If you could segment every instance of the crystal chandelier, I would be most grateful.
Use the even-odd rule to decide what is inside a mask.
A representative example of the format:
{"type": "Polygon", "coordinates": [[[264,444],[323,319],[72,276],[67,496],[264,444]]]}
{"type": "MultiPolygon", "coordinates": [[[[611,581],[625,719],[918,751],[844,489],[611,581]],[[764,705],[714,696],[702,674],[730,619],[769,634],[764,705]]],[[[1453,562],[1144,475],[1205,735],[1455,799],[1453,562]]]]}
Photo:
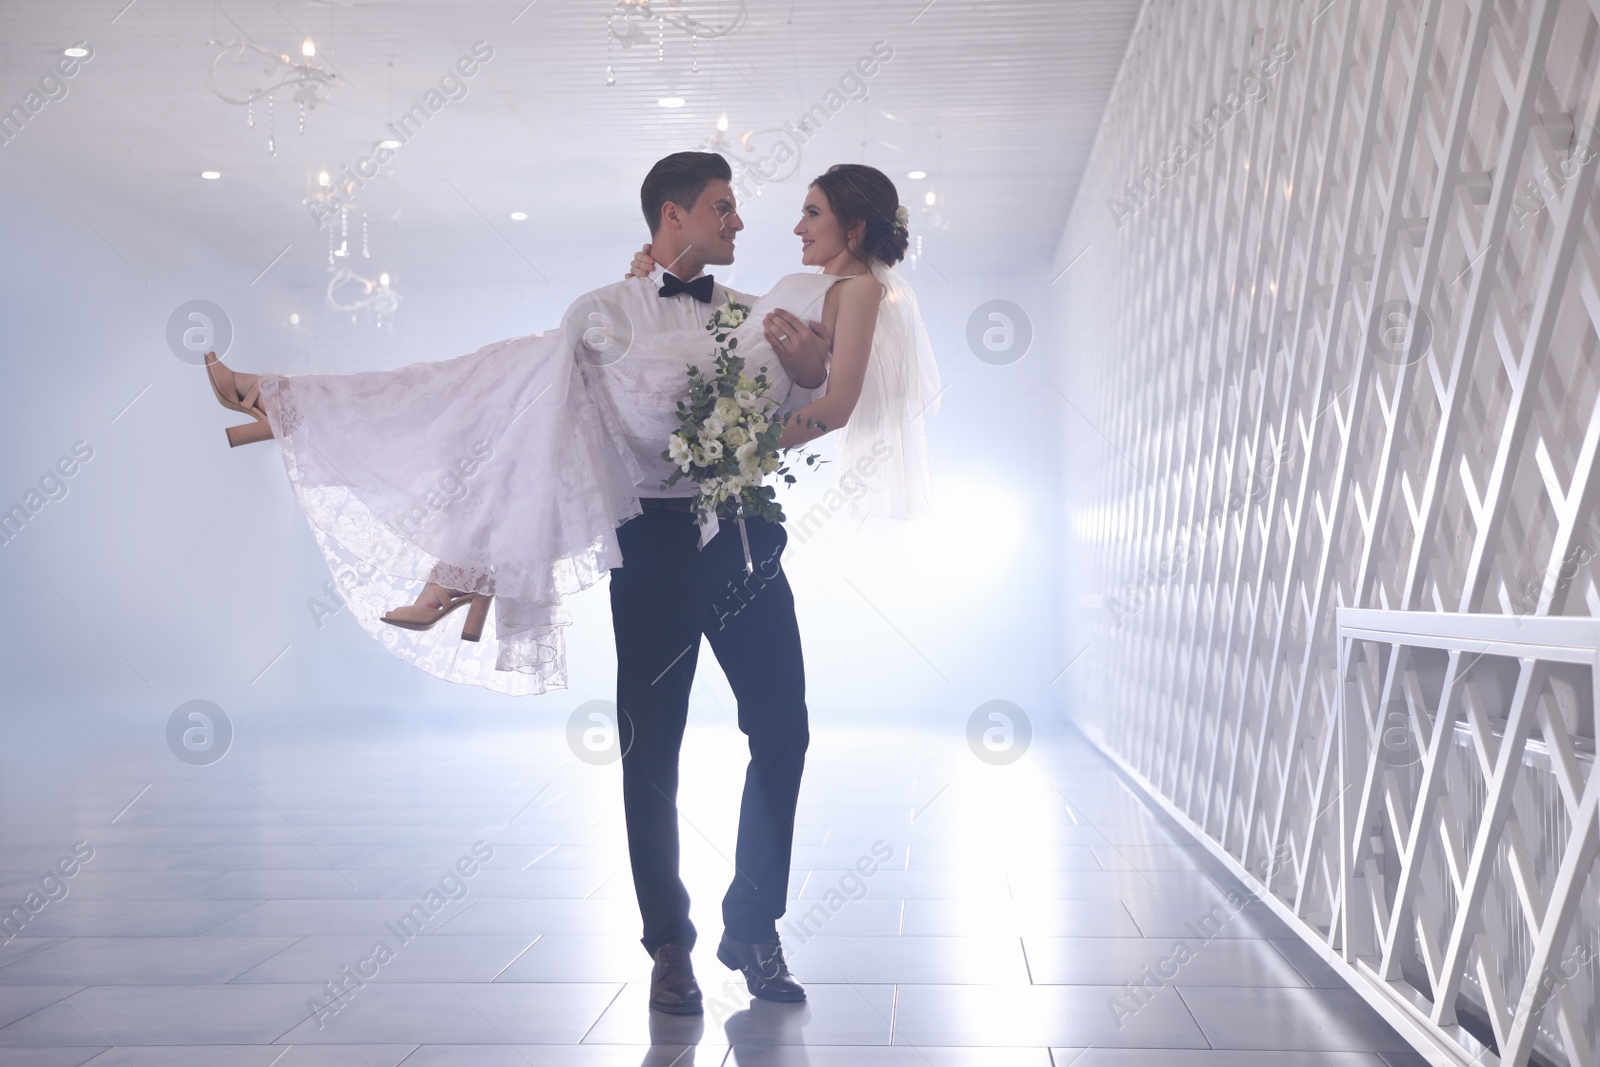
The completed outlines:
{"type": "Polygon", "coordinates": [[[745,131],[729,139],[729,117],[724,113],[717,121],[715,133],[698,146],[700,150],[719,153],[727,159],[734,174],[732,185],[741,193],[753,187],[754,195],[760,196],[765,183],[786,181],[798,173],[801,160],[800,145],[794,134],[786,128],[767,128],[745,131]]]}
{"type": "Polygon", "coordinates": [[[925,192],[918,209],[917,226],[918,232],[911,235],[906,257],[907,267],[915,271],[923,256],[924,233],[931,231],[940,231],[949,228],[949,221],[941,211],[944,201],[944,193],[931,189],[925,192]]]}
{"type": "Polygon", "coordinates": [[[346,83],[342,76],[317,64],[315,43],[308,37],[300,45],[298,59],[288,54],[267,49],[257,44],[234,22],[241,35],[238,40],[222,41],[213,36],[210,44],[219,48],[207,74],[207,85],[218,98],[232,105],[247,107],[247,127],[255,128],[254,104],[266,99],[269,153],[276,157],[275,98],[279,90],[286,90],[297,107],[299,132],[304,134],[306,114],[325,98],[323,94],[346,83]],[[247,88],[225,89],[218,85],[218,74],[231,75],[228,80],[239,80],[239,72],[255,58],[261,61],[260,73],[241,79],[250,83],[247,88]]]}
{"type": "Polygon", "coordinates": [[[655,42],[659,62],[664,62],[667,32],[682,33],[690,39],[692,55],[691,73],[698,73],[698,42],[727,36],[742,28],[747,18],[747,0],[615,0],[607,18],[608,63],[606,70],[606,85],[616,84],[611,52],[618,42],[626,49],[655,42]]]}
{"type": "Polygon", "coordinates": [[[359,222],[359,260],[370,260],[369,217],[365,207],[353,204],[354,182],[336,183],[325,170],[317,178],[318,190],[304,200],[308,206],[321,204],[323,210],[315,213],[323,219],[328,233],[327,269],[330,275],[325,294],[327,306],[333,310],[350,313],[352,322],[364,320],[378,328],[390,324],[403,297],[393,288],[387,271],[380,273],[376,282],[351,270],[351,264],[358,258],[353,245],[352,220],[359,222]]]}
{"type": "Polygon", "coordinates": [[[326,288],[326,303],[333,310],[350,313],[352,323],[364,318],[375,327],[383,327],[387,316],[392,327],[392,318],[402,299],[401,295],[390,285],[390,276],[384,271],[375,281],[357,274],[346,267],[330,265],[331,277],[326,288]]]}

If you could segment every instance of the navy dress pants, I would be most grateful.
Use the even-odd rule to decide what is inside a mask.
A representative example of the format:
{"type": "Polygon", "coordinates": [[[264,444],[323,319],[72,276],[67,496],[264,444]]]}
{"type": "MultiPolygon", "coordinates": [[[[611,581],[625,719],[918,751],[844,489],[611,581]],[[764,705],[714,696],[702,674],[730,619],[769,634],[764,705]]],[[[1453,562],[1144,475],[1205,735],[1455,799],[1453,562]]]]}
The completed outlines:
{"type": "Polygon", "coordinates": [[[722,906],[725,931],[736,941],[752,943],[777,939],[776,922],[785,911],[797,800],[809,736],[802,655],[792,595],[779,561],[788,536],[782,525],[746,518],[754,574],[747,574],[738,526],[729,518],[702,551],[698,546],[699,528],[688,511],[648,510],[618,528],[624,565],[611,571],[610,593],[618,661],[618,736],[622,750],[624,801],[631,866],[643,924],[642,944],[652,954],[665,943],[693,946],[697,934],[689,918],[689,897],[679,872],[680,837],[677,807],[680,751],[701,638],[706,637],[737,698],[738,723],[749,745],[734,861],[736,870],[722,906]]]}

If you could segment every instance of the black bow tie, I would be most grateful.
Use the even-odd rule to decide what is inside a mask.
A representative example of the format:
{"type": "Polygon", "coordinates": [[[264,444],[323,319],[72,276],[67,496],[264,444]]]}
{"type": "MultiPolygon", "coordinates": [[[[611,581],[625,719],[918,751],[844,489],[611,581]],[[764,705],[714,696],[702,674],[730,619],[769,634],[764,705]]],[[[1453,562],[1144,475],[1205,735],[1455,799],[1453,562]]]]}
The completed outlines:
{"type": "Polygon", "coordinates": [[[657,292],[660,297],[669,297],[682,293],[686,293],[702,303],[710,303],[713,295],[714,277],[708,274],[686,283],[669,272],[663,272],[663,283],[657,292]]]}

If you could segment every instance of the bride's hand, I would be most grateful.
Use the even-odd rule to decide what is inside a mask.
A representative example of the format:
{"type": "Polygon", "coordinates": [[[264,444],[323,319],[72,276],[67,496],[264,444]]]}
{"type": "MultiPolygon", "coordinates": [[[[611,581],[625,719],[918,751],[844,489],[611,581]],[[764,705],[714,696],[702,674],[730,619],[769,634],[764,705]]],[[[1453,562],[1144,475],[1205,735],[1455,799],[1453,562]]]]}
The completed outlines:
{"type": "Polygon", "coordinates": [[[646,243],[633,259],[630,273],[624,276],[625,278],[638,277],[649,277],[657,265],[651,254],[651,245],[646,243]]]}

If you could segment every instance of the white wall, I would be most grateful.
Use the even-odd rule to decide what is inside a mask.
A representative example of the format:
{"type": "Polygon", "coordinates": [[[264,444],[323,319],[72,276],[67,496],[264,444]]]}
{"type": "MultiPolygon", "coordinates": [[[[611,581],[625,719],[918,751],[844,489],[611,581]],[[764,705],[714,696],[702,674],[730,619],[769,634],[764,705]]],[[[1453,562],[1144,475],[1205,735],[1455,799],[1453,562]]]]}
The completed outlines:
{"type": "Polygon", "coordinates": [[[1068,573],[1078,721],[1438,1063],[1468,1062],[1496,1043],[1505,1063],[1590,1061],[1597,1040],[1592,946],[1599,942],[1595,753],[1596,445],[1600,438],[1595,165],[1600,123],[1593,6],[1561,0],[1456,5],[1407,0],[1318,3],[1149,4],[1136,31],[1059,254],[1067,350],[1088,419],[1069,458],[1075,569],[1068,573]]]}

